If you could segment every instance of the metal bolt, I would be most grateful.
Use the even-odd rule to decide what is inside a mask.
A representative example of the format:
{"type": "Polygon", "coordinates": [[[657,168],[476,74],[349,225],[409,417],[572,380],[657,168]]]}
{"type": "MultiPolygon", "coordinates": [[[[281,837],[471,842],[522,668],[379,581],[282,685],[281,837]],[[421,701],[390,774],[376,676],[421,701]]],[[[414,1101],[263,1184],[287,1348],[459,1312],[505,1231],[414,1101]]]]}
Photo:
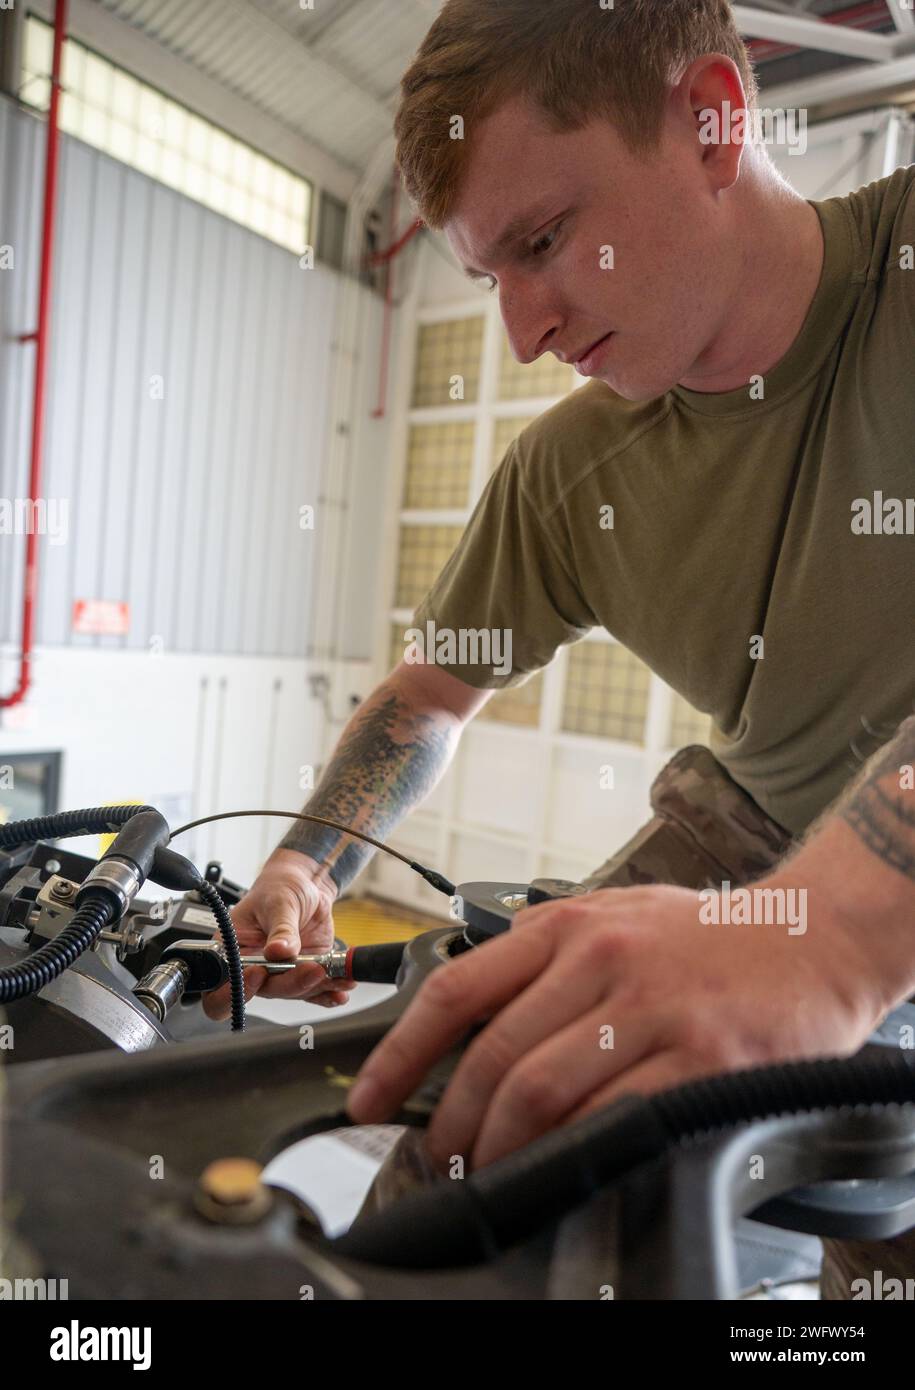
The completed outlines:
{"type": "Polygon", "coordinates": [[[201,1175],[195,1198],[195,1206],[200,1213],[213,1222],[228,1224],[248,1224],[260,1220],[271,1207],[273,1198],[269,1188],[261,1180],[262,1167],[255,1161],[243,1158],[223,1158],[210,1163],[201,1175]]]}
{"type": "Polygon", "coordinates": [[[73,896],[74,889],[74,885],[65,879],[60,879],[51,885],[50,894],[54,897],[60,899],[68,899],[73,896]]]}

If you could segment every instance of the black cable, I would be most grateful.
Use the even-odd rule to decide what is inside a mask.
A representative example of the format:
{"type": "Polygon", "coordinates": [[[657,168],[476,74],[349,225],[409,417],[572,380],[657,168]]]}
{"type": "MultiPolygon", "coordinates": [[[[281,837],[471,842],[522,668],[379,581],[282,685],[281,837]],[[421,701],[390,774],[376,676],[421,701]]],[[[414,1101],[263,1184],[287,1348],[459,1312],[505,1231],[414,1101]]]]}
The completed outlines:
{"type": "Polygon", "coordinates": [[[436,890],[450,897],[455,893],[455,885],[442,874],[421,864],[371,836],[334,820],[310,813],[269,810],[245,810],[233,812],[218,813],[191,821],[171,832],[171,840],[191,829],[213,822],[235,818],[268,816],[299,820],[323,825],[359,839],[399,860],[415,871],[436,890]]]}
{"type": "MultiPolygon", "coordinates": [[[[116,900],[102,888],[81,902],[67,927],[23,961],[0,969],[0,1004],[35,994],[72,964],[117,916],[116,900]]],[[[215,886],[207,882],[190,861],[161,847],[156,851],[150,878],[164,878],[166,885],[181,886],[185,891],[196,890],[209,905],[219,925],[229,967],[233,1032],[245,1030],[245,1003],[243,973],[237,939],[227,907],[215,886]]],[[[117,832],[141,813],[159,814],[149,806],[92,807],[0,825],[0,851],[41,839],[66,838],[87,834],[117,832]]]]}
{"type": "MultiPolygon", "coordinates": [[[[0,850],[47,838],[68,838],[85,834],[117,832],[128,821],[142,812],[155,811],[149,806],[115,806],[63,812],[0,826],[0,850]]],[[[189,861],[175,854],[175,862],[168,865],[177,883],[186,875],[186,890],[193,888],[208,903],[216,918],[225,948],[230,977],[232,1031],[243,1031],[245,1024],[244,980],[236,934],[226,905],[215,887],[202,877],[189,861]]],[[[84,930],[66,941],[66,951],[55,947],[65,937],[63,933],[31,956],[30,963],[39,958],[38,972],[25,975],[21,965],[0,969],[0,1000],[18,998],[34,992],[69,966],[98,936],[99,929],[88,937],[84,930]],[[71,958],[72,945],[77,941],[83,943],[71,958]],[[33,987],[23,987],[23,981],[31,981],[33,987]],[[5,996],[3,989],[15,991],[5,996]],[[45,977],[46,971],[53,968],[53,973],[45,977]]],[[[334,820],[309,813],[268,810],[246,810],[211,815],[192,821],[169,833],[169,842],[186,831],[215,821],[252,816],[273,816],[321,824],[366,842],[406,864],[438,891],[450,897],[456,887],[442,874],[421,864],[371,836],[334,820]]],[[[166,858],[161,849],[157,857],[159,868],[165,870],[166,858]]],[[[66,931],[73,928],[75,918],[66,931]]],[[[160,875],[152,874],[154,882],[160,875]]]]}
{"type": "Polygon", "coordinates": [[[245,1031],[245,1000],[243,970],[236,933],[225,901],[214,885],[202,875],[192,861],[171,848],[158,846],[149,875],[150,881],[176,892],[195,892],[208,903],[216,918],[223,941],[228,968],[231,994],[231,1027],[233,1031],[245,1031]]]}
{"type": "MultiPolygon", "coordinates": [[[[0,968],[0,1002],[6,1003],[37,993],[65,970],[98,939],[99,934],[116,918],[116,905],[110,894],[101,891],[90,895],[79,905],[70,922],[57,936],[32,953],[26,961],[0,968]]],[[[0,827],[0,849],[11,849],[23,844],[46,838],[67,838],[84,834],[116,832],[135,816],[154,809],[145,805],[90,808],[12,822],[0,827]]]]}
{"type": "Polygon", "coordinates": [[[29,842],[50,838],[68,838],[88,834],[116,833],[129,819],[142,812],[153,810],[151,806],[129,806],[99,807],[65,812],[8,823],[0,827],[0,849],[10,849],[29,842]]]}
{"type": "Polygon", "coordinates": [[[78,957],[91,946],[115,917],[114,901],[106,892],[90,895],[77,909],[68,925],[58,935],[38,949],[22,962],[0,969],[0,1003],[7,1003],[37,993],[75,962],[78,957]]]}
{"type": "Polygon", "coordinates": [[[217,920],[225,948],[231,991],[231,1027],[233,1031],[243,1032],[245,1028],[245,999],[243,970],[237,938],[226,904],[213,884],[206,880],[201,880],[196,892],[206,901],[217,920]]]}
{"type": "Polygon", "coordinates": [[[758,1068],[687,1083],[653,1096],[627,1096],[592,1116],[544,1135],[521,1150],[491,1164],[459,1182],[440,1181],[423,1192],[406,1195],[389,1208],[367,1217],[329,1246],[347,1257],[400,1268],[455,1267],[487,1260],[578,1205],[640,1164],[659,1158],[678,1145],[743,1123],[758,1122],[774,1116],[862,1106],[874,1108],[915,1103],[915,1055],[895,1050],[888,1056],[791,1063],[758,1068]]]}

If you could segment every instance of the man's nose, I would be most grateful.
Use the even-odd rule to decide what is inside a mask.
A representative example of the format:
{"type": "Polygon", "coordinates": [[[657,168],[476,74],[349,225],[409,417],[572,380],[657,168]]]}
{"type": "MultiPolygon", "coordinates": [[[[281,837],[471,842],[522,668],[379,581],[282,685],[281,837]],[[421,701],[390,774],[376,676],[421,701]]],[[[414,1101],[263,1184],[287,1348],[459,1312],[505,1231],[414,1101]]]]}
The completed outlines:
{"type": "Polygon", "coordinates": [[[560,314],[540,295],[521,288],[503,289],[500,298],[500,308],[512,353],[516,360],[523,365],[530,365],[546,352],[559,343],[559,332],[562,320],[560,314]]]}

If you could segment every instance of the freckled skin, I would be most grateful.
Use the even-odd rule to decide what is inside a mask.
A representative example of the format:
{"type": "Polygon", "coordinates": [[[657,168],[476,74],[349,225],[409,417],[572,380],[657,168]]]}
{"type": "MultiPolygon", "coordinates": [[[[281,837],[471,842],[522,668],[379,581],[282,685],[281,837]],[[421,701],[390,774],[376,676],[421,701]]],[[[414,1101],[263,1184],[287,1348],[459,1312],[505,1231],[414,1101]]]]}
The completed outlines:
{"type": "Polygon", "coordinates": [[[618,334],[596,375],[628,400],[651,400],[678,383],[690,389],[718,392],[737,388],[777,365],[797,336],[819,281],[823,257],[822,233],[815,210],[778,176],[761,148],[736,143],[709,145],[700,141],[701,113],[730,100],[735,111],[745,102],[736,64],[714,55],[695,61],[670,94],[660,147],[649,155],[632,154],[610,124],[601,118],[576,131],[556,134],[523,99],[513,98],[467,134],[471,153],[454,209],[443,230],[459,262],[495,278],[507,334],[516,360],[528,364],[549,350],[569,362],[611,330],[618,334]],[[532,227],[521,248],[488,264],[484,253],[514,215],[534,206],[554,190],[547,221],[532,227]],[[613,247],[614,269],[602,269],[601,252],[613,247]],[[537,256],[520,253],[540,244],[537,256]]]}

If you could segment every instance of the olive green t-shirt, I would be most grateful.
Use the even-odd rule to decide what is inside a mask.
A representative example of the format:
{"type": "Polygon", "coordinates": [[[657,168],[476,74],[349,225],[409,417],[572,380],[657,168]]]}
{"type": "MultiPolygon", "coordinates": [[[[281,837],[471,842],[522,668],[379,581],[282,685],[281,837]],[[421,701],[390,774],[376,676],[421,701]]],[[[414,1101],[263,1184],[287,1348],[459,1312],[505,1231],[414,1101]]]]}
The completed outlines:
{"type": "Polygon", "coordinates": [[[751,386],[715,395],[677,388],[649,402],[630,403],[595,379],[535,420],[509,448],[481,497],[457,549],[413,618],[420,629],[509,629],[512,635],[512,673],[499,675],[496,665],[449,665],[450,672],[477,689],[517,685],[550,662],[558,648],[602,626],[698,709],[713,716],[712,749],[731,774],[778,823],[798,834],[836,798],[863,758],[873,754],[915,707],[915,271],[915,165],[845,196],[814,203],[826,236],[820,285],[798,338],[764,382],[764,399],[754,399],[751,386]]]}

